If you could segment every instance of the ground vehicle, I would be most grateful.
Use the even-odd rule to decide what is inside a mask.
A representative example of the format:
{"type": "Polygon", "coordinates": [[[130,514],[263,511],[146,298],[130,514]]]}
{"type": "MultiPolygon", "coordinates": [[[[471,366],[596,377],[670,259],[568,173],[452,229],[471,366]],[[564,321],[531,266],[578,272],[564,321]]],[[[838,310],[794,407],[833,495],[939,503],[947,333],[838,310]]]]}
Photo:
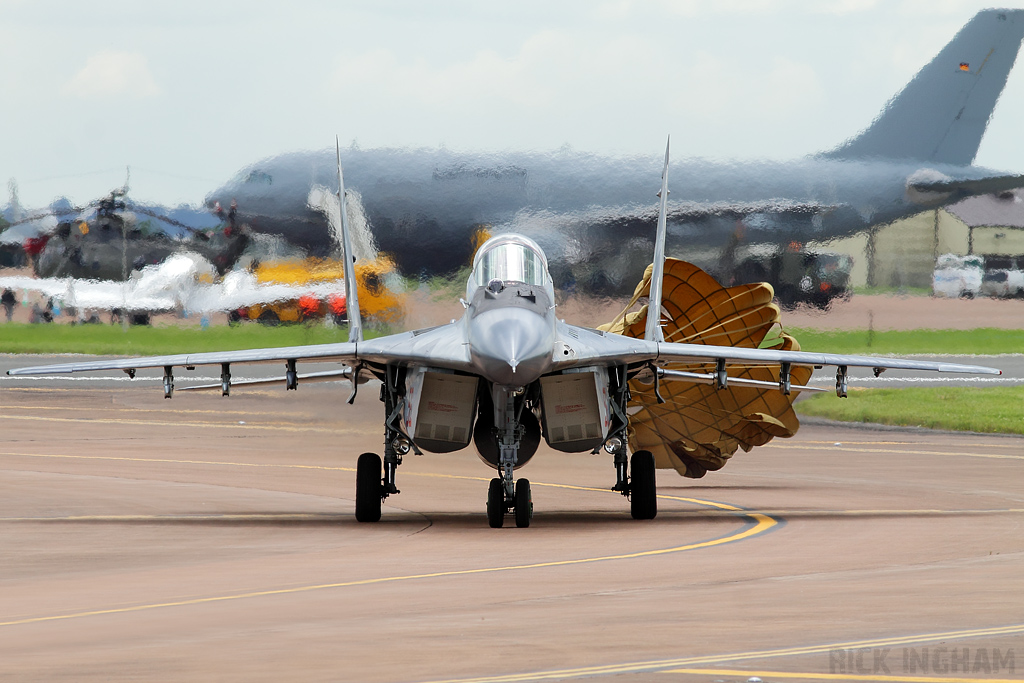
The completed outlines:
{"type": "Polygon", "coordinates": [[[936,266],[933,276],[933,295],[951,298],[972,298],[981,292],[984,260],[981,256],[974,255],[962,256],[954,254],[944,254],[937,259],[936,266]]]}
{"type": "Polygon", "coordinates": [[[992,297],[1024,297],[1024,256],[1013,257],[1007,256],[985,256],[985,266],[980,289],[981,294],[992,297]]]}
{"type": "Polygon", "coordinates": [[[853,265],[853,257],[835,253],[806,251],[799,243],[793,243],[783,250],[773,249],[767,253],[752,255],[736,266],[734,282],[739,283],[768,282],[773,286],[780,306],[790,307],[800,303],[807,303],[825,309],[833,299],[847,297],[851,294],[850,275],[853,265]]]}
{"type": "MultiPolygon", "coordinates": [[[[337,283],[337,291],[332,293],[320,291],[289,299],[256,304],[239,310],[232,315],[233,320],[243,319],[258,320],[267,324],[315,319],[330,315],[340,322],[346,313],[343,277],[343,263],[336,259],[307,258],[259,263],[253,269],[257,282],[262,285],[280,284],[298,286],[337,283]]],[[[354,264],[361,309],[368,318],[381,323],[394,323],[399,321],[404,313],[401,281],[397,275],[393,262],[383,255],[372,261],[361,261],[354,264]]]]}

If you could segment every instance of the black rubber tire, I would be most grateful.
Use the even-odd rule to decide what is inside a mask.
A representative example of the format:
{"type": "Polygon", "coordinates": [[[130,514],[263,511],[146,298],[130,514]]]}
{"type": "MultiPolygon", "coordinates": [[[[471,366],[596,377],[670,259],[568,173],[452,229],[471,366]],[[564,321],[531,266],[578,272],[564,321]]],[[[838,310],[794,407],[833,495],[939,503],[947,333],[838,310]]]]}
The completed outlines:
{"type": "Polygon", "coordinates": [[[647,451],[638,451],[632,455],[630,466],[631,473],[630,486],[631,515],[635,519],[647,520],[656,518],[657,510],[656,483],[656,471],[653,453],[647,451]]]}
{"type": "Polygon", "coordinates": [[[270,309],[266,309],[258,315],[257,321],[262,324],[268,326],[276,326],[280,325],[280,319],[277,313],[270,309]]]}
{"type": "Polygon", "coordinates": [[[503,481],[499,478],[492,478],[489,483],[487,505],[487,517],[490,528],[502,528],[505,514],[505,502],[503,481]]]}
{"type": "Polygon", "coordinates": [[[533,509],[532,496],[530,483],[526,478],[522,478],[516,481],[515,488],[515,520],[517,528],[525,528],[529,527],[533,514],[533,509]]]}
{"type": "Polygon", "coordinates": [[[357,462],[355,515],[358,522],[379,522],[381,515],[383,486],[382,481],[382,461],[379,455],[372,453],[365,453],[360,455],[357,462]]]}

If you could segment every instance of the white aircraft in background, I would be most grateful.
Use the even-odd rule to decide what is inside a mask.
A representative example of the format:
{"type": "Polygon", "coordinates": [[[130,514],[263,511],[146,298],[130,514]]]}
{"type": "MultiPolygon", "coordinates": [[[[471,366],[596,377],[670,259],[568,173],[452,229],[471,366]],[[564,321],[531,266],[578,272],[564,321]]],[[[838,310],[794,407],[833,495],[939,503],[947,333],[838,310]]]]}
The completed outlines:
{"type": "Polygon", "coordinates": [[[309,294],[322,301],[330,296],[344,296],[345,291],[343,281],[324,281],[301,286],[293,285],[260,283],[254,274],[246,270],[233,270],[216,283],[216,270],[209,261],[195,253],[185,252],[172,255],[161,263],[143,267],[127,281],[87,280],[72,278],[35,278],[27,276],[0,276],[0,289],[34,292],[65,307],[71,307],[81,312],[120,311],[126,314],[150,314],[176,312],[201,315],[235,310],[261,304],[293,300],[309,294]]]}

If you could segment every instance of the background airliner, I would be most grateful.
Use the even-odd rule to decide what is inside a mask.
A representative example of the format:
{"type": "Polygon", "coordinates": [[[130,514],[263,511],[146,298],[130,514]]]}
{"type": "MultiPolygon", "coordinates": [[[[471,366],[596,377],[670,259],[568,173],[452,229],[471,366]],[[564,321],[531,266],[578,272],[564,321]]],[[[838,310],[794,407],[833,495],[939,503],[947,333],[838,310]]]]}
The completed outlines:
{"type": "MultiPolygon", "coordinates": [[[[1024,10],[985,10],[976,15],[886,106],[868,128],[829,151],[796,160],[727,163],[691,158],[673,164],[672,172],[679,184],[669,204],[669,253],[712,266],[721,249],[740,242],[783,244],[840,237],[969,196],[1024,186],[1024,176],[971,165],[1024,37],[1024,10]]],[[[381,249],[392,254],[403,271],[413,275],[449,272],[469,264],[475,231],[526,233],[548,252],[556,282],[562,265],[613,257],[638,269],[622,276],[631,286],[648,260],[656,224],[646,180],[659,171],[657,156],[606,157],[567,150],[552,152],[461,153],[440,149],[349,149],[341,151],[354,201],[360,201],[381,249]]],[[[237,201],[239,219],[257,231],[279,234],[317,255],[336,249],[325,216],[308,201],[312,188],[330,186],[335,170],[333,150],[284,154],[254,163],[207,197],[209,208],[237,201]]],[[[679,147],[699,131],[675,132],[679,147]]]]}

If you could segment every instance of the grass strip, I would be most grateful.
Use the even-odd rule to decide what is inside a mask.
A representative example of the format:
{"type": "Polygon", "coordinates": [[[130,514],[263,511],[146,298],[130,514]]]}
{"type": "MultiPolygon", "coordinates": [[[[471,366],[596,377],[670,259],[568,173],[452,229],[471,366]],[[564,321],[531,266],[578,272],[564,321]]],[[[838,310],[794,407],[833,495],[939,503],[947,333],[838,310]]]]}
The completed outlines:
{"type": "Polygon", "coordinates": [[[990,433],[1024,434],[1024,386],[978,388],[974,387],[916,387],[896,389],[862,388],[850,388],[848,399],[839,399],[833,394],[819,394],[796,403],[794,407],[798,414],[842,421],[904,426],[917,426],[936,429],[990,433]]]}
{"type": "Polygon", "coordinates": [[[833,331],[787,327],[784,331],[797,339],[803,351],[808,351],[853,354],[883,354],[888,355],[921,354],[986,355],[1014,353],[1024,353],[1024,330],[985,328],[962,330],[925,329],[904,331],[883,331],[855,330],[833,331]]]}
{"type": "MultiPolygon", "coordinates": [[[[106,355],[140,355],[246,349],[267,346],[282,346],[346,341],[348,332],[343,328],[328,329],[322,325],[284,325],[272,327],[249,323],[233,326],[215,325],[207,328],[167,326],[133,326],[126,331],[116,325],[21,324],[0,324],[0,353],[76,353],[106,355]]],[[[832,331],[798,328],[785,329],[799,341],[802,350],[854,354],[882,354],[887,355],[924,354],[987,355],[1024,352],[1024,330],[985,328],[970,330],[925,330],[872,332],[866,330],[832,331]]]]}
{"type": "Polygon", "coordinates": [[[250,349],[255,348],[301,345],[347,341],[347,328],[328,329],[322,325],[284,325],[273,327],[252,323],[245,323],[235,326],[186,327],[166,326],[133,326],[124,331],[119,325],[9,324],[0,325],[0,353],[74,353],[104,355],[155,355],[250,349]]]}

